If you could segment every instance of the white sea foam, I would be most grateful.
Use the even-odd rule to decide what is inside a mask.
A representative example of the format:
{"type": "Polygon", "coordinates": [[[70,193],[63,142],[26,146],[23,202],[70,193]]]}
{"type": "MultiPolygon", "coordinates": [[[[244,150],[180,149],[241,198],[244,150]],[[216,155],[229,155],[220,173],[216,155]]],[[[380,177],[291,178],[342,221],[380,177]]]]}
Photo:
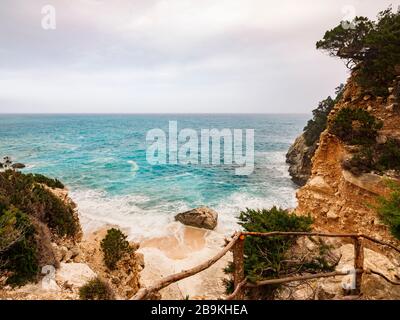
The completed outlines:
{"type": "MultiPolygon", "coordinates": [[[[129,237],[136,240],[140,239],[165,235],[169,233],[168,227],[174,220],[174,215],[180,212],[191,209],[189,205],[181,201],[176,201],[172,203],[160,203],[155,206],[148,207],[147,202],[151,200],[148,196],[138,195],[111,196],[103,192],[91,190],[76,190],[71,192],[72,199],[78,204],[78,208],[80,213],[84,231],[91,231],[103,225],[109,224],[118,225],[123,228],[129,230],[129,237]]],[[[225,199],[222,199],[214,208],[219,214],[219,223],[216,232],[222,234],[227,235],[238,229],[237,217],[241,211],[247,208],[259,209],[264,208],[269,208],[275,205],[283,207],[294,207],[296,203],[293,189],[289,187],[280,187],[273,191],[270,197],[257,196],[244,192],[237,192],[225,199]]],[[[179,228],[176,232],[177,239],[179,237],[179,228]]]]}
{"type": "MultiPolygon", "coordinates": [[[[106,224],[118,225],[122,228],[129,230],[129,237],[136,240],[144,238],[165,235],[165,227],[173,221],[173,214],[166,212],[162,204],[156,207],[149,209],[144,209],[146,202],[150,200],[147,196],[139,195],[110,196],[103,192],[91,190],[77,190],[71,192],[71,198],[77,203],[83,226],[84,231],[89,232],[106,224]]],[[[185,210],[189,208],[182,203],[175,203],[176,210],[185,210]]]]}

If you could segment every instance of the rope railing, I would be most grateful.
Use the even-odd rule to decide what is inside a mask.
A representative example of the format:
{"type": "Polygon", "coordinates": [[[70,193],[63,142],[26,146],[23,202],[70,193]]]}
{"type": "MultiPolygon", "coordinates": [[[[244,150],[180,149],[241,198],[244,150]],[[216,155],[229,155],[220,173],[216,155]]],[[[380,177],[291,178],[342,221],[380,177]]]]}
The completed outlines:
{"type": "Polygon", "coordinates": [[[264,233],[256,232],[236,232],[231,239],[220,252],[212,258],[197,266],[166,277],[156,282],[148,287],[142,288],[130,299],[135,300],[141,300],[146,299],[149,295],[162,289],[176,282],[192,276],[207,269],[213,265],[232,249],[233,257],[234,271],[233,275],[234,285],[234,289],[233,293],[226,297],[226,300],[243,299],[244,295],[244,288],[251,288],[274,284],[278,284],[322,278],[348,275],[351,271],[337,271],[325,273],[310,274],[301,276],[297,276],[264,280],[254,283],[249,283],[245,277],[244,272],[244,241],[246,236],[270,237],[275,236],[312,236],[323,237],[352,238],[354,242],[354,266],[356,281],[354,293],[361,294],[361,284],[363,274],[374,274],[379,276],[394,285],[400,285],[400,283],[390,279],[378,271],[363,268],[364,259],[363,244],[362,240],[365,239],[380,245],[386,246],[400,253],[400,249],[393,245],[363,234],[350,233],[346,234],[313,232],[281,232],[277,231],[264,233]]]}

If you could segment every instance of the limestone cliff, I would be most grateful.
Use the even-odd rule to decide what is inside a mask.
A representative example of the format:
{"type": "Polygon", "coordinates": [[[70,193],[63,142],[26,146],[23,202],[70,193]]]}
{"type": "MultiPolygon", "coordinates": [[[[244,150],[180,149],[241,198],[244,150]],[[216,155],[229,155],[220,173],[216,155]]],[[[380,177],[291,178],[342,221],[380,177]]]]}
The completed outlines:
{"type": "Polygon", "coordinates": [[[304,134],[301,134],[295,141],[288,151],[286,155],[286,161],[289,165],[289,173],[293,180],[297,185],[302,186],[307,182],[311,174],[311,159],[314,154],[317,147],[317,142],[311,146],[307,146],[305,142],[304,134]]]}
{"type": "Polygon", "coordinates": [[[383,127],[379,132],[377,143],[385,142],[389,138],[400,138],[400,113],[398,109],[398,103],[400,80],[399,75],[393,85],[388,91],[392,93],[387,100],[380,97],[373,97],[369,95],[362,95],[360,89],[351,78],[347,84],[343,96],[330,113],[328,119],[328,128],[321,135],[318,147],[312,160],[311,175],[305,186],[299,189],[297,193],[298,205],[296,211],[301,214],[311,214],[315,219],[315,229],[333,232],[362,232],[393,243],[400,245],[399,241],[392,237],[387,227],[380,222],[375,210],[371,206],[376,202],[376,197],[387,192],[384,182],[385,176],[391,175],[391,178],[398,179],[395,174],[388,172],[384,175],[371,172],[356,176],[342,168],[343,161],[350,158],[354,152],[354,147],[345,144],[335,136],[329,133],[329,128],[336,113],[344,107],[365,109],[383,122],[383,127]]]}

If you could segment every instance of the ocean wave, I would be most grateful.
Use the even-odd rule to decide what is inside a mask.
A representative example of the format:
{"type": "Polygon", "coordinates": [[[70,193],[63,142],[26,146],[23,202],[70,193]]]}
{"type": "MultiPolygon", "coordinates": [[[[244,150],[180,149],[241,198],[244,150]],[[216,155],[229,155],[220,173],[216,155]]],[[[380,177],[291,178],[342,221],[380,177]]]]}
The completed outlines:
{"type": "MultiPolygon", "coordinates": [[[[92,231],[104,225],[117,225],[124,229],[128,230],[129,238],[133,240],[138,240],[146,238],[164,236],[171,233],[170,225],[174,222],[174,217],[177,213],[185,211],[192,208],[190,204],[183,201],[162,201],[155,203],[148,195],[124,195],[112,196],[103,191],[89,190],[76,190],[71,192],[71,198],[77,203],[83,226],[84,231],[92,231]]],[[[221,234],[228,235],[234,231],[239,229],[237,222],[237,217],[241,211],[247,208],[258,209],[269,208],[275,205],[287,208],[295,207],[296,203],[294,195],[294,189],[289,187],[276,187],[269,196],[255,196],[251,193],[238,191],[225,198],[222,199],[212,207],[219,213],[219,222],[215,232],[221,234]]],[[[182,230],[178,229],[174,229],[176,238],[179,239],[182,230]]]]}

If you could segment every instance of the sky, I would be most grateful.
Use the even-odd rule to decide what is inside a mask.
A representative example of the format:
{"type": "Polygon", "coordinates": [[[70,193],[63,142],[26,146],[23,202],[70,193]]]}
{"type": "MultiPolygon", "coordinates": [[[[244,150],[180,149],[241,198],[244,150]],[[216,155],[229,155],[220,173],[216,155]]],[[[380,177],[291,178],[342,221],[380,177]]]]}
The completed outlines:
{"type": "Polygon", "coordinates": [[[375,18],[377,13],[392,4],[395,9],[400,4],[399,0],[157,0],[0,0],[0,113],[308,113],[317,106],[318,102],[334,92],[335,87],[345,82],[349,74],[343,62],[315,49],[315,43],[330,29],[343,20],[359,15],[375,18]],[[55,15],[50,11],[42,11],[45,5],[52,5],[55,15]],[[45,27],[54,20],[56,29],[45,27]]]}

